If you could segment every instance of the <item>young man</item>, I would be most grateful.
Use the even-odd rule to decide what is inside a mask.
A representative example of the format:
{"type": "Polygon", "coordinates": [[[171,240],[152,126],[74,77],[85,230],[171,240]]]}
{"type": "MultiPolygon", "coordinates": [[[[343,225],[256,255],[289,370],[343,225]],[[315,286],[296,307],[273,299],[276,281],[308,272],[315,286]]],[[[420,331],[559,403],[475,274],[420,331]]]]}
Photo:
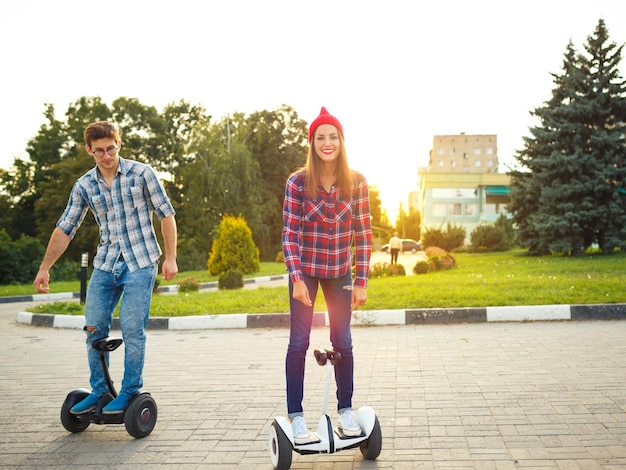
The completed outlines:
{"type": "Polygon", "coordinates": [[[100,396],[108,391],[98,353],[92,346],[93,342],[108,336],[115,307],[122,296],[119,319],[125,345],[124,374],[119,396],[102,408],[104,414],[115,414],[123,411],[129,399],[138,393],[143,385],[142,373],[144,364],[146,336],[145,332],[148,322],[151,298],[161,253],[152,224],[152,213],[160,218],[165,248],[165,258],[162,265],[162,277],[166,280],[174,279],[178,271],[176,260],[177,234],[174,209],[153,169],[144,164],[120,157],[121,140],[117,129],[112,123],[100,121],[90,124],[84,132],[85,149],[95,159],[95,167],[78,179],[72,189],[67,206],[51,236],[45,255],[34,282],[35,289],[42,294],[49,291],[49,270],[67,248],[86,215],[87,209],[91,210],[99,227],[100,241],[93,262],[94,268],[87,292],[85,311],[87,346],[92,393],[70,410],[75,414],[86,413],[95,409],[100,396]]]}
{"type": "Polygon", "coordinates": [[[398,255],[402,250],[402,241],[398,236],[398,232],[394,232],[394,235],[390,238],[389,243],[389,249],[391,256],[391,264],[397,264],[398,260],[398,255]]]}

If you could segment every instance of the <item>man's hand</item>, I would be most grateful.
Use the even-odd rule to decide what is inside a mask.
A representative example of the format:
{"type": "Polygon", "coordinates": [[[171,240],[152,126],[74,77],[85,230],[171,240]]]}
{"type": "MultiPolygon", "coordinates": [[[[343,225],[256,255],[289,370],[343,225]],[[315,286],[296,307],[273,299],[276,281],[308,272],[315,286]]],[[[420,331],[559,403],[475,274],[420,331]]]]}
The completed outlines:
{"type": "Polygon", "coordinates": [[[166,259],[163,263],[161,271],[162,277],[165,280],[170,280],[174,279],[178,272],[178,267],[176,261],[171,261],[166,259]]]}
{"type": "Polygon", "coordinates": [[[37,275],[33,283],[35,288],[38,293],[49,293],[49,284],[50,276],[48,270],[40,270],[37,275]]]}

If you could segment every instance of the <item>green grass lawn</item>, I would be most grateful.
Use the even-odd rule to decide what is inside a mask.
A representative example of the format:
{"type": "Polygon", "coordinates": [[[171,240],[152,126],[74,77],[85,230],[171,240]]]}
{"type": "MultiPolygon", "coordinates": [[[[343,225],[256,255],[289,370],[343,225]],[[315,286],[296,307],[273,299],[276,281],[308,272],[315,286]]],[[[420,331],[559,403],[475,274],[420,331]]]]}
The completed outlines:
{"type": "MultiPolygon", "coordinates": [[[[395,309],[471,307],[562,304],[626,303],[626,253],[604,256],[597,254],[575,258],[555,256],[535,257],[523,256],[521,251],[511,251],[504,253],[471,254],[456,253],[457,269],[422,275],[375,279],[369,280],[368,299],[365,309],[372,310],[395,309]]],[[[151,316],[175,316],[242,313],[282,313],[290,311],[287,286],[168,295],[153,295],[151,316]]],[[[56,302],[39,307],[33,311],[49,313],[72,313],[81,314],[82,310],[75,302],[56,302]]],[[[283,265],[278,263],[262,263],[262,271],[250,277],[266,276],[285,273],[283,265]]],[[[204,273],[180,273],[177,280],[192,276],[202,282],[217,280],[204,273]]],[[[326,307],[321,294],[316,303],[316,311],[324,311],[326,307]]],[[[58,286],[54,286],[56,292],[64,291],[58,286]]],[[[78,284],[68,291],[77,291],[78,284]]]]}
{"type": "MultiPolygon", "coordinates": [[[[159,275],[159,286],[175,285],[183,279],[193,277],[202,283],[211,282],[217,282],[219,276],[211,276],[207,270],[200,271],[180,272],[174,280],[167,281],[163,281],[159,275]]],[[[245,279],[252,278],[286,274],[286,269],[283,263],[270,262],[260,263],[260,271],[256,273],[244,276],[245,279]]],[[[32,284],[25,284],[21,285],[8,285],[0,286],[0,297],[31,295],[36,294],[35,290],[32,284]]],[[[51,278],[50,288],[50,292],[80,292],[80,281],[56,282],[51,278]]]]}

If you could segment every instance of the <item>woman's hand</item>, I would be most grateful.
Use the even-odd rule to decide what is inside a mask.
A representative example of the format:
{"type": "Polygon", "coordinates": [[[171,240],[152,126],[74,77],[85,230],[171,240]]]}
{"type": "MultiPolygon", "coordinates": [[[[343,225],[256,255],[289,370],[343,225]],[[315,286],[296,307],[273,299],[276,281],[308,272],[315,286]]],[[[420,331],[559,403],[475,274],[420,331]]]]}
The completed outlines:
{"type": "Polygon", "coordinates": [[[365,288],[361,287],[353,287],[352,292],[352,309],[355,310],[360,306],[365,304],[367,299],[367,293],[365,288]]]}
{"type": "Polygon", "coordinates": [[[304,281],[296,281],[293,286],[293,298],[301,302],[305,305],[309,307],[313,305],[309,296],[309,292],[307,287],[304,281]]]}

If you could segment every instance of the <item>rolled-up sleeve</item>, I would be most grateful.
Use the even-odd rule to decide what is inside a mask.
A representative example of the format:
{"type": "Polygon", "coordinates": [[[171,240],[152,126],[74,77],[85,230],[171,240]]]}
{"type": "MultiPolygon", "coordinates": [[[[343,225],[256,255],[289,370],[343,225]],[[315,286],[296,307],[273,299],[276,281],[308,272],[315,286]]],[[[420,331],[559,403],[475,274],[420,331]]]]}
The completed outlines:
{"type": "Polygon", "coordinates": [[[57,222],[56,226],[72,239],[73,239],[85,216],[89,208],[87,200],[84,196],[83,191],[78,182],[74,184],[67,205],[63,213],[57,222]]]}
{"type": "Polygon", "coordinates": [[[143,172],[145,196],[149,202],[158,218],[162,219],[171,215],[175,215],[175,211],[171,203],[161,182],[154,171],[151,167],[145,167],[144,174],[143,172]]]}

